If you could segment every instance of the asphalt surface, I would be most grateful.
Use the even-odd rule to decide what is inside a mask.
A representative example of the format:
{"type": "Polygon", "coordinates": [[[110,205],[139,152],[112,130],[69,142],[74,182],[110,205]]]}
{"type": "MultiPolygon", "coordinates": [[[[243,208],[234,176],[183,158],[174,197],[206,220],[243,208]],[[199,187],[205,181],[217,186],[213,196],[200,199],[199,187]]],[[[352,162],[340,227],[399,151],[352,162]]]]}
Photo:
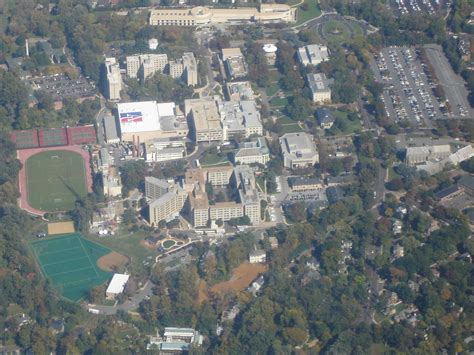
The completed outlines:
{"type": "Polygon", "coordinates": [[[439,108],[439,103],[437,99],[433,94],[421,64],[414,49],[406,47],[387,47],[382,49],[379,55],[379,63],[384,63],[387,68],[383,71],[389,74],[384,78],[375,60],[371,60],[371,67],[377,81],[384,83],[386,88],[383,93],[383,99],[387,114],[391,120],[398,121],[407,119],[415,126],[419,126],[423,125],[429,128],[433,127],[433,118],[442,118],[443,116],[439,108]],[[430,110],[432,110],[432,119],[430,116],[430,110]],[[430,109],[427,105],[434,106],[430,109]]]}
{"type": "Polygon", "coordinates": [[[425,45],[426,52],[430,61],[434,68],[437,76],[445,91],[446,96],[450,102],[452,113],[454,118],[474,118],[474,111],[470,106],[467,98],[468,94],[463,78],[456,74],[453,70],[446,57],[443,52],[442,48],[438,45],[425,45]],[[463,116],[459,107],[463,107],[466,111],[463,116]]]}
{"type": "Polygon", "coordinates": [[[126,312],[133,311],[138,309],[140,303],[145,299],[152,296],[153,292],[152,290],[153,284],[148,281],[143,288],[139,290],[136,294],[122,304],[117,306],[112,306],[94,305],[92,304],[87,307],[90,309],[94,309],[98,310],[100,315],[112,315],[116,314],[120,310],[126,312]]]}

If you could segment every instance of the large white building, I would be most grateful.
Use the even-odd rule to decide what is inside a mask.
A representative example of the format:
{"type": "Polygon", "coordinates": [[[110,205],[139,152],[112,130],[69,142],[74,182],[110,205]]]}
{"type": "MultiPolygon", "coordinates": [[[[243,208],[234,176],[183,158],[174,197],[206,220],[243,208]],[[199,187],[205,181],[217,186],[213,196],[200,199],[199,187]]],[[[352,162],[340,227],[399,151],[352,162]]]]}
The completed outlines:
{"type": "Polygon", "coordinates": [[[322,104],[323,103],[331,103],[331,90],[330,86],[333,82],[333,79],[327,79],[324,73],[311,73],[307,75],[307,82],[312,94],[312,98],[313,102],[322,104]]]}
{"type": "Polygon", "coordinates": [[[144,142],[152,139],[161,138],[178,138],[185,139],[188,133],[188,127],[186,119],[177,106],[173,103],[156,103],[156,101],[139,102],[121,103],[117,105],[117,111],[121,137],[122,141],[133,141],[134,137],[137,141],[144,142]]]}
{"type": "Polygon", "coordinates": [[[438,145],[411,147],[406,148],[406,163],[412,165],[416,166],[417,169],[425,171],[429,174],[435,174],[442,171],[446,167],[453,167],[474,156],[474,149],[472,145],[468,144],[453,152],[452,147],[448,144],[442,144],[438,145]]]}
{"type": "Polygon", "coordinates": [[[123,292],[128,281],[130,276],[125,274],[114,274],[114,275],[106,291],[106,298],[110,300],[114,300],[115,298],[123,292]]]}
{"type": "Polygon", "coordinates": [[[186,142],[181,139],[158,138],[150,140],[145,143],[145,160],[150,163],[155,162],[160,162],[164,161],[180,159],[186,156],[186,142]]]}
{"type": "Polygon", "coordinates": [[[115,101],[120,101],[120,93],[122,89],[122,80],[120,72],[119,64],[117,63],[115,58],[106,58],[105,62],[106,82],[106,96],[108,100],[115,101]]]}
{"type": "Polygon", "coordinates": [[[296,21],[296,9],[284,4],[262,4],[257,8],[252,7],[228,8],[211,8],[199,6],[192,8],[169,8],[155,9],[150,11],[149,24],[159,26],[200,26],[212,24],[220,24],[227,23],[242,24],[247,22],[268,23],[288,23],[296,21]]]}
{"type": "Polygon", "coordinates": [[[312,136],[306,133],[288,133],[284,135],[279,139],[284,161],[284,166],[290,169],[294,169],[311,167],[319,161],[319,156],[312,136]]]}
{"type": "Polygon", "coordinates": [[[248,138],[254,135],[259,136],[263,135],[263,127],[261,121],[260,114],[256,106],[255,101],[241,101],[237,102],[231,101],[218,101],[219,112],[224,130],[224,135],[223,139],[226,141],[234,139],[237,137],[248,138]]]}
{"type": "Polygon", "coordinates": [[[298,58],[301,64],[305,66],[309,65],[313,65],[315,66],[329,59],[329,54],[327,46],[316,44],[309,45],[301,47],[297,50],[298,58]]]}

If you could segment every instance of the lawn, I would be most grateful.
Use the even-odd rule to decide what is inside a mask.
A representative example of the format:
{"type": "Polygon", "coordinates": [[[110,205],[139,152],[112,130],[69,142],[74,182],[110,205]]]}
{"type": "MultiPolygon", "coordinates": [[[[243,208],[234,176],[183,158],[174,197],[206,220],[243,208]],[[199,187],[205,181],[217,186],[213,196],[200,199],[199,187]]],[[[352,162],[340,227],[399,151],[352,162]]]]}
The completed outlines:
{"type": "Polygon", "coordinates": [[[200,164],[203,166],[207,166],[224,165],[229,163],[228,155],[228,151],[223,151],[215,153],[214,152],[206,151],[199,160],[200,164]]]}
{"type": "Polygon", "coordinates": [[[164,249],[168,249],[172,247],[176,244],[176,242],[172,240],[165,240],[162,244],[162,245],[164,249]]]}
{"type": "Polygon", "coordinates": [[[273,107],[283,107],[287,105],[288,103],[288,98],[286,98],[274,97],[274,98],[270,100],[270,105],[273,107]]]}
{"type": "Polygon", "coordinates": [[[345,42],[349,40],[352,36],[351,28],[350,28],[348,23],[344,21],[335,20],[331,20],[322,24],[322,29],[321,29],[326,40],[330,41],[341,42],[345,42]]]}
{"type": "Polygon", "coordinates": [[[352,121],[348,118],[348,113],[346,112],[338,110],[334,112],[334,116],[336,120],[335,124],[328,131],[329,135],[346,134],[351,134],[361,129],[360,119],[356,119],[352,121]]]}
{"type": "Polygon", "coordinates": [[[282,125],[282,132],[283,134],[290,133],[303,132],[303,129],[296,123],[292,123],[294,124],[288,124],[282,125]]]}
{"type": "Polygon", "coordinates": [[[266,93],[268,97],[272,96],[280,90],[278,83],[271,83],[266,89],[266,93]]]}
{"type": "Polygon", "coordinates": [[[32,156],[26,161],[27,193],[30,206],[45,212],[64,211],[69,210],[73,208],[76,200],[82,198],[87,195],[86,172],[84,160],[80,154],[74,152],[61,150],[54,150],[39,153],[32,156]]]}
{"type": "Polygon", "coordinates": [[[299,25],[307,21],[317,17],[321,14],[321,11],[317,0],[305,0],[304,3],[309,5],[308,6],[308,10],[303,10],[301,4],[298,8],[297,13],[297,20],[296,25],[299,25]]]}
{"type": "Polygon", "coordinates": [[[124,229],[119,229],[114,236],[109,236],[98,239],[94,238],[94,240],[98,243],[114,250],[130,258],[130,262],[127,266],[129,272],[140,278],[146,277],[147,272],[144,263],[148,263],[153,264],[155,256],[158,254],[156,250],[150,249],[146,247],[142,244],[143,240],[151,234],[143,231],[129,232],[124,229]]]}
{"type": "Polygon", "coordinates": [[[107,281],[111,278],[111,273],[100,269],[97,265],[97,260],[103,256],[109,254],[112,250],[84,238],[78,233],[77,233],[31,242],[31,246],[44,276],[51,281],[54,286],[58,288],[60,292],[64,297],[73,301],[77,301],[86,297],[87,293],[90,289],[107,281]]]}

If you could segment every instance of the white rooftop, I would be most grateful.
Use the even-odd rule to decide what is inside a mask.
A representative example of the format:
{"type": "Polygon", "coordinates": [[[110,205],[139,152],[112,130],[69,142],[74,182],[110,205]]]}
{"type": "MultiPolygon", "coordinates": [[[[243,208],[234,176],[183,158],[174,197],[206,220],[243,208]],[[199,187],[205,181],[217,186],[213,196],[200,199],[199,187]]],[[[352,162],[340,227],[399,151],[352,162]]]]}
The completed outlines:
{"type": "Polygon", "coordinates": [[[269,53],[273,53],[277,51],[277,46],[273,44],[269,43],[271,44],[264,44],[263,49],[264,52],[269,53]]]}
{"type": "Polygon", "coordinates": [[[114,275],[105,293],[118,294],[122,293],[129,278],[129,275],[123,274],[114,274],[114,275]]]}
{"type": "Polygon", "coordinates": [[[144,132],[160,130],[160,126],[158,108],[156,101],[144,101],[142,102],[119,103],[117,106],[120,126],[122,134],[125,133],[144,132]]]}

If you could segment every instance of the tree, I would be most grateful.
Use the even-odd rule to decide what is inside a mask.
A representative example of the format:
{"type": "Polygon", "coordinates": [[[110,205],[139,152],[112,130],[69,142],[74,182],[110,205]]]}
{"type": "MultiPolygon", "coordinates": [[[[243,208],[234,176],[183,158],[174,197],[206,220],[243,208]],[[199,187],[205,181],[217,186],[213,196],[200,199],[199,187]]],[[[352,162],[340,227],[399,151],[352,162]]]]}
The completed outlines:
{"type": "Polygon", "coordinates": [[[298,95],[291,98],[289,104],[285,107],[288,114],[292,119],[300,121],[304,121],[309,115],[311,109],[309,100],[303,97],[298,95]]]}
{"type": "Polygon", "coordinates": [[[147,170],[146,163],[140,159],[135,161],[129,161],[120,167],[121,178],[123,187],[122,188],[122,195],[127,198],[129,191],[130,191],[136,188],[142,188],[147,170]]]}

